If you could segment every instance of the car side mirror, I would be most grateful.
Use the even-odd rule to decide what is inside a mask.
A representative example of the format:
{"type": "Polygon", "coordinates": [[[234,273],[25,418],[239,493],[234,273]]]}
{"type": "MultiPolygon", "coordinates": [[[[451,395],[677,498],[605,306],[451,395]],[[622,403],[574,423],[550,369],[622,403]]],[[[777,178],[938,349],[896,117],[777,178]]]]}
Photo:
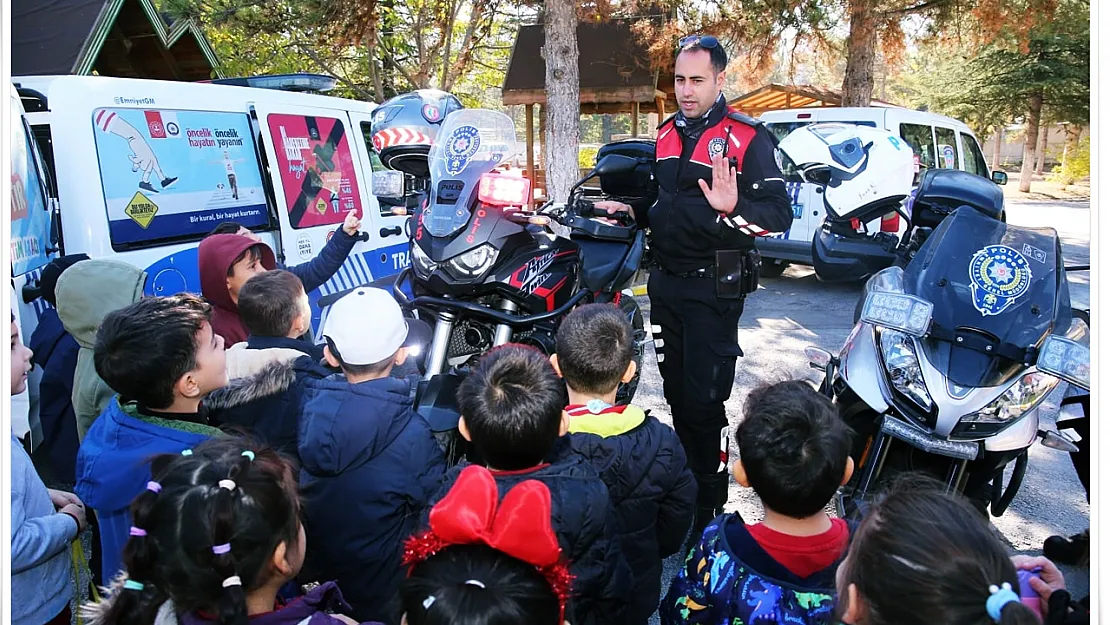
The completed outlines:
{"type": "Polygon", "coordinates": [[[1005,172],[1001,171],[993,171],[991,178],[994,183],[998,185],[1006,185],[1008,181],[1008,176],[1005,172]]]}

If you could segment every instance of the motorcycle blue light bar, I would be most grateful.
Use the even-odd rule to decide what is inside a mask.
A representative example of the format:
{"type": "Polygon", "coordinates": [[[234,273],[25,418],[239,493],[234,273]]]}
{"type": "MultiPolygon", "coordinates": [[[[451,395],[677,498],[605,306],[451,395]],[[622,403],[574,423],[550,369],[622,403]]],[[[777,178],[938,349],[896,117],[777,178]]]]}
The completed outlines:
{"type": "Polygon", "coordinates": [[[885,292],[873,292],[868,294],[861,312],[861,321],[901,331],[914,336],[921,337],[926,335],[932,319],[933,304],[923,299],[906,294],[885,292]]]}
{"type": "Polygon", "coordinates": [[[1090,348],[1075,341],[1055,335],[1050,335],[1040,349],[1036,366],[1041,371],[1058,377],[1085,390],[1090,391],[1090,348]]]}

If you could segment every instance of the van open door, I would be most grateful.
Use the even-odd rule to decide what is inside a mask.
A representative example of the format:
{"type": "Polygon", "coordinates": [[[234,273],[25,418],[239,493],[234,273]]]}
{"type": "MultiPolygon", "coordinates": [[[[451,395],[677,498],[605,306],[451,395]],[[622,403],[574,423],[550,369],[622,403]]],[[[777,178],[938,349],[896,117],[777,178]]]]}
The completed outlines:
{"type": "Polygon", "coordinates": [[[348,111],[287,105],[269,106],[259,103],[254,106],[263,140],[269,173],[277,199],[282,261],[290,267],[315,258],[352,209],[360,216],[365,240],[358,242],[344,266],[321,287],[309,295],[314,315],[313,323],[318,329],[320,312],[315,303],[324,295],[349,289],[394,274],[407,263],[407,258],[397,259],[392,255],[405,250],[389,228],[396,228],[381,216],[376,198],[371,192],[369,160],[364,160],[365,147],[348,111]]]}

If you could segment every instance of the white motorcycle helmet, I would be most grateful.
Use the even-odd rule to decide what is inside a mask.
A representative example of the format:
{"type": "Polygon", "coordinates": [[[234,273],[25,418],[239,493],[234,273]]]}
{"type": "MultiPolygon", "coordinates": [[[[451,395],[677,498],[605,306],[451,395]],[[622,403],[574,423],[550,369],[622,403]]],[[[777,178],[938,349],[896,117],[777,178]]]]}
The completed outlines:
{"type": "Polygon", "coordinates": [[[824,199],[827,207],[838,217],[845,219],[860,215],[877,206],[900,202],[910,195],[915,169],[912,148],[898,136],[877,128],[840,123],[819,123],[798,128],[785,137],[778,145],[779,156],[788,159],[797,169],[805,181],[824,186],[824,199]]]}

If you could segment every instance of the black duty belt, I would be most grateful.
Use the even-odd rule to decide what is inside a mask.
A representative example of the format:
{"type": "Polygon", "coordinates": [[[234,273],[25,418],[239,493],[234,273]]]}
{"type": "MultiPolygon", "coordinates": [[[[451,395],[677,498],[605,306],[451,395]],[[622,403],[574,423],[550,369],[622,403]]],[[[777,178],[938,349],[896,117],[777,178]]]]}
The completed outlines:
{"type": "Polygon", "coordinates": [[[714,265],[685,272],[675,272],[663,267],[660,263],[659,267],[663,272],[671,276],[682,278],[707,278],[712,279],[716,277],[716,269],[714,265]]]}

